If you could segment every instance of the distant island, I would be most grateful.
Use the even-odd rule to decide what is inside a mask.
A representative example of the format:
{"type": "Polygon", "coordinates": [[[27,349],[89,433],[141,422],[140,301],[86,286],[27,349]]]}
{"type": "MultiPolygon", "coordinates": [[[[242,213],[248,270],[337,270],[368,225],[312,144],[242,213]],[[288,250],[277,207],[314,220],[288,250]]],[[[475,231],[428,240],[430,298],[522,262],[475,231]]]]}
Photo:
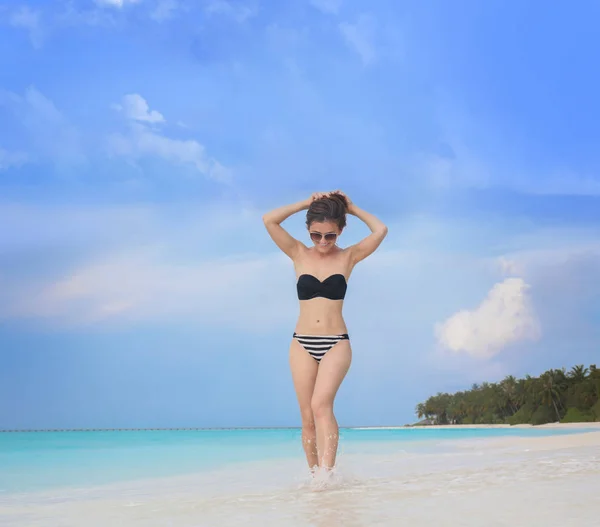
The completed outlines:
{"type": "Polygon", "coordinates": [[[419,419],[424,419],[416,425],[479,424],[505,424],[514,425],[523,424],[540,425],[557,421],[564,423],[600,421],[600,369],[591,364],[588,369],[582,365],[577,365],[567,372],[565,368],[548,370],[538,377],[527,376],[521,380],[509,375],[498,383],[474,384],[469,390],[452,393],[439,393],[418,404],[415,410],[419,419]]]}

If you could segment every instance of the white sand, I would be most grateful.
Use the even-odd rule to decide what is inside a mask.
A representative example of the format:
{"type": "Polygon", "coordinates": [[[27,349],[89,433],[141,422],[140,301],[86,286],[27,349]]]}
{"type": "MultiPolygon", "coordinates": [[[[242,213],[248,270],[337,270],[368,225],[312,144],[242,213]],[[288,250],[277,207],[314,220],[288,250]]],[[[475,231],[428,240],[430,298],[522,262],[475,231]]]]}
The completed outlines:
{"type": "Polygon", "coordinates": [[[560,436],[487,438],[451,442],[455,450],[449,451],[447,441],[440,443],[440,452],[420,453],[402,453],[400,443],[395,451],[388,449],[377,454],[345,454],[340,457],[339,472],[328,486],[309,484],[299,478],[304,472],[302,459],[286,460],[268,465],[248,464],[210,474],[131,483],[96,488],[0,498],[0,523],[4,526],[18,525],[57,526],[236,526],[279,525],[288,527],[381,526],[515,527],[519,526],[570,527],[598,527],[600,523],[600,434],[599,430],[560,436]]]}

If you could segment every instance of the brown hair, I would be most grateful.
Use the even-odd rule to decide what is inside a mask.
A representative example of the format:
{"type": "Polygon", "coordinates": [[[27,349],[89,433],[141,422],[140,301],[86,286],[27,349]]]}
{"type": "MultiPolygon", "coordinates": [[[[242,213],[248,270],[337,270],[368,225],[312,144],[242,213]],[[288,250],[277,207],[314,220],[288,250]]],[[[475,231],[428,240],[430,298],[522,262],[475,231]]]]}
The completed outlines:
{"type": "Polygon", "coordinates": [[[309,229],[312,222],[323,222],[330,221],[336,223],[341,231],[346,225],[346,215],[348,208],[348,203],[346,197],[337,193],[332,193],[327,196],[313,201],[309,207],[306,216],[306,224],[309,229]]]}

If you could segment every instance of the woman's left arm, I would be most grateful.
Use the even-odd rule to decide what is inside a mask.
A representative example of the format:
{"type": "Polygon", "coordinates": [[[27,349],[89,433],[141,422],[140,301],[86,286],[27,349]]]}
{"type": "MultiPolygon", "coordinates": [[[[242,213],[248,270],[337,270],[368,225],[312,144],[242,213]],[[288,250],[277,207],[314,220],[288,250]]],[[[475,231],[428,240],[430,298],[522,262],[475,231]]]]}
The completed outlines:
{"type": "Polygon", "coordinates": [[[371,234],[366,237],[356,244],[349,247],[352,257],[353,263],[355,264],[366,258],[377,249],[387,234],[388,230],[387,226],[380,220],[372,214],[365,211],[355,205],[354,203],[350,202],[348,208],[348,213],[357,217],[365,223],[371,231],[371,234]]]}

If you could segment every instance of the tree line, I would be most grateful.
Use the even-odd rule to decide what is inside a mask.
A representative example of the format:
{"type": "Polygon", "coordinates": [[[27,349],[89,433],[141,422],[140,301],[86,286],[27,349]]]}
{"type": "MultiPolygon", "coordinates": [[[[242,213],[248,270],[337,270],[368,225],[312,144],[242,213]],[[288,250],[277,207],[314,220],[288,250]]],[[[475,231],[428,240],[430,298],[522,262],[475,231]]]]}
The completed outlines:
{"type": "Polygon", "coordinates": [[[511,375],[496,383],[474,384],[469,390],[452,393],[439,393],[416,405],[416,413],[419,419],[427,419],[427,424],[528,424],[537,425],[552,422],[581,422],[600,421],[600,370],[594,365],[587,367],[576,365],[567,372],[565,368],[548,370],[536,378],[528,375],[520,380],[511,375]]]}

